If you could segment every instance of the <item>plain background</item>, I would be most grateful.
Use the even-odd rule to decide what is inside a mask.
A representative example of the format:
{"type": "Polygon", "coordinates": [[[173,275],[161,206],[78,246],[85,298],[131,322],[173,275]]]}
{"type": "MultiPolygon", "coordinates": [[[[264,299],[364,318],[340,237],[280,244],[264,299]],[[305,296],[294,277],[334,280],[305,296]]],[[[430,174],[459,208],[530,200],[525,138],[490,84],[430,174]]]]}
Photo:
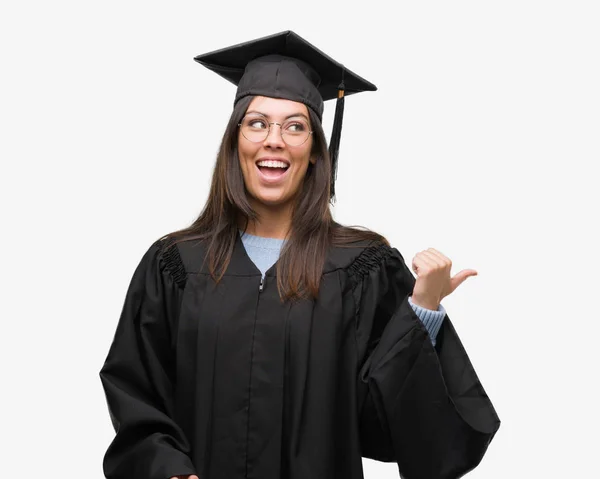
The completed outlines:
{"type": "MultiPolygon", "coordinates": [[[[0,464],[0,477],[102,478],[101,459],[114,434],[98,374],[110,344],[131,276],[143,253],[157,237],[192,223],[206,200],[215,155],[232,107],[235,87],[193,61],[195,55],[290,28],[379,87],[379,91],[347,96],[334,215],[340,223],[364,225],[386,235],[410,263],[416,253],[432,246],[453,260],[453,274],[470,267],[480,272],[442,300],[503,423],[482,462],[469,478],[596,477],[599,418],[597,337],[598,325],[598,162],[600,158],[600,19],[597,2],[508,0],[500,2],[464,1],[380,2],[268,2],[112,1],[3,2],[0,12],[0,138],[3,234],[1,367],[4,447],[0,464]]],[[[364,460],[366,478],[398,478],[396,465],[364,460]]],[[[329,136],[333,105],[327,104],[324,125],[329,136]]]]}

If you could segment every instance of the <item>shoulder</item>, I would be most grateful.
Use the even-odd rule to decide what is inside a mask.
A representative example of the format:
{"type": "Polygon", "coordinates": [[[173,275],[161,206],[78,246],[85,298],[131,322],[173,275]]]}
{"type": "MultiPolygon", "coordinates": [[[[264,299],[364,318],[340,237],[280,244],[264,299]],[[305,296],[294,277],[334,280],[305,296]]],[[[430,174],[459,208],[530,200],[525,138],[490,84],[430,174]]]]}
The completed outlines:
{"type": "Polygon", "coordinates": [[[374,231],[337,225],[333,232],[332,243],[324,269],[324,273],[342,269],[346,271],[350,276],[359,277],[371,271],[376,268],[380,268],[389,258],[396,257],[402,258],[398,250],[392,247],[384,236],[374,231]]]}
{"type": "Polygon", "coordinates": [[[376,307],[384,298],[388,298],[385,303],[386,309],[391,304],[408,295],[414,290],[415,278],[399,250],[386,243],[372,242],[350,250],[333,249],[327,264],[331,272],[334,264],[342,274],[339,279],[342,290],[346,293],[351,293],[357,308],[359,303],[365,302],[371,307],[376,307]]]}
{"type": "Polygon", "coordinates": [[[405,275],[409,270],[402,255],[398,249],[390,245],[386,238],[382,235],[370,230],[360,230],[352,228],[338,226],[337,240],[334,240],[329,252],[323,273],[327,273],[339,270],[343,270],[351,282],[355,283],[360,281],[367,275],[375,273],[385,275],[405,275]]]}
{"type": "Polygon", "coordinates": [[[187,274],[190,270],[189,266],[186,262],[186,258],[193,258],[191,251],[194,244],[198,243],[198,240],[194,240],[183,238],[176,238],[168,234],[156,240],[150,247],[147,254],[155,255],[157,259],[162,272],[169,275],[178,286],[183,289],[187,279],[187,274]]]}
{"type": "Polygon", "coordinates": [[[344,245],[332,245],[329,249],[324,268],[324,274],[338,270],[348,270],[354,267],[357,263],[360,263],[365,256],[371,254],[375,251],[379,251],[386,245],[376,243],[372,241],[362,241],[344,245]]]}

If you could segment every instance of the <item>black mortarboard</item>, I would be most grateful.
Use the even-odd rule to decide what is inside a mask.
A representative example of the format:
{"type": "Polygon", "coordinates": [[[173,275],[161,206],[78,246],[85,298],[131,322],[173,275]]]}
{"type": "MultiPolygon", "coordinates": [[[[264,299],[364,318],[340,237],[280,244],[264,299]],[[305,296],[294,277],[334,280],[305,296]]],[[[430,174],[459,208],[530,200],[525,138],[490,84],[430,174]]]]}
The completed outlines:
{"type": "Polygon", "coordinates": [[[366,91],[376,91],[376,86],[347,69],[292,31],[286,31],[197,56],[193,59],[238,86],[234,105],[242,98],[249,95],[256,95],[293,100],[306,104],[322,119],[324,101],[337,98],[335,115],[329,149],[332,164],[331,199],[335,194],[334,183],[336,178],[337,162],[341,132],[345,95],[366,91]]]}

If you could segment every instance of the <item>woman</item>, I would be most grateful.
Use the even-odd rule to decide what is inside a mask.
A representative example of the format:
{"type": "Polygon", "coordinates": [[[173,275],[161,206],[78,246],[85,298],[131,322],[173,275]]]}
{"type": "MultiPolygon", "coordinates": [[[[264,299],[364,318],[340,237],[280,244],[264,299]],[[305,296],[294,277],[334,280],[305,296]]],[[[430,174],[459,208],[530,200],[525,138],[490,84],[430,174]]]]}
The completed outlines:
{"type": "Polygon", "coordinates": [[[218,155],[208,201],[200,217],[188,228],[165,236],[151,245],[133,275],[114,339],[100,374],[116,434],[103,459],[106,478],[173,479],[255,478],[268,479],[363,478],[361,456],[397,464],[404,478],[459,478],[480,462],[500,422],[440,301],[475,271],[466,269],[450,279],[450,260],[432,247],[413,258],[416,281],[398,250],[376,233],[342,226],[333,221],[328,204],[333,192],[344,94],[376,88],[289,31],[195,58],[239,86],[233,109],[218,155]],[[338,72],[343,76],[330,152],[321,125],[323,101],[337,95],[338,72]]]}

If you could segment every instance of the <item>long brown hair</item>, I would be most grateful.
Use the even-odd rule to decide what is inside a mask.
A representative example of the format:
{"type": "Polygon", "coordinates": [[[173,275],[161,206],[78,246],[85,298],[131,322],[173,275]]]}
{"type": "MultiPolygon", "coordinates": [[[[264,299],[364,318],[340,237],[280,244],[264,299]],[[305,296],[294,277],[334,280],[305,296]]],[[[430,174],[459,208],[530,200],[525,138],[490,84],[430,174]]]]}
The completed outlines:
{"type": "MultiPolygon", "coordinates": [[[[328,250],[332,246],[350,246],[354,243],[368,240],[389,244],[383,236],[364,228],[343,226],[333,221],[330,209],[331,167],[327,144],[321,123],[316,114],[308,107],[313,136],[312,155],[317,159],[314,164],[310,163],[293,208],[291,228],[277,264],[278,289],[282,300],[317,297],[320,281],[328,250]]],[[[238,126],[254,96],[247,96],[239,101],[234,108],[223,136],[217,156],[208,199],[198,218],[189,227],[164,235],[175,240],[172,244],[189,239],[198,239],[205,242],[210,274],[216,282],[220,281],[229,264],[239,231],[240,219],[247,226],[249,220],[257,220],[257,215],[249,203],[238,155],[238,126]]]]}

